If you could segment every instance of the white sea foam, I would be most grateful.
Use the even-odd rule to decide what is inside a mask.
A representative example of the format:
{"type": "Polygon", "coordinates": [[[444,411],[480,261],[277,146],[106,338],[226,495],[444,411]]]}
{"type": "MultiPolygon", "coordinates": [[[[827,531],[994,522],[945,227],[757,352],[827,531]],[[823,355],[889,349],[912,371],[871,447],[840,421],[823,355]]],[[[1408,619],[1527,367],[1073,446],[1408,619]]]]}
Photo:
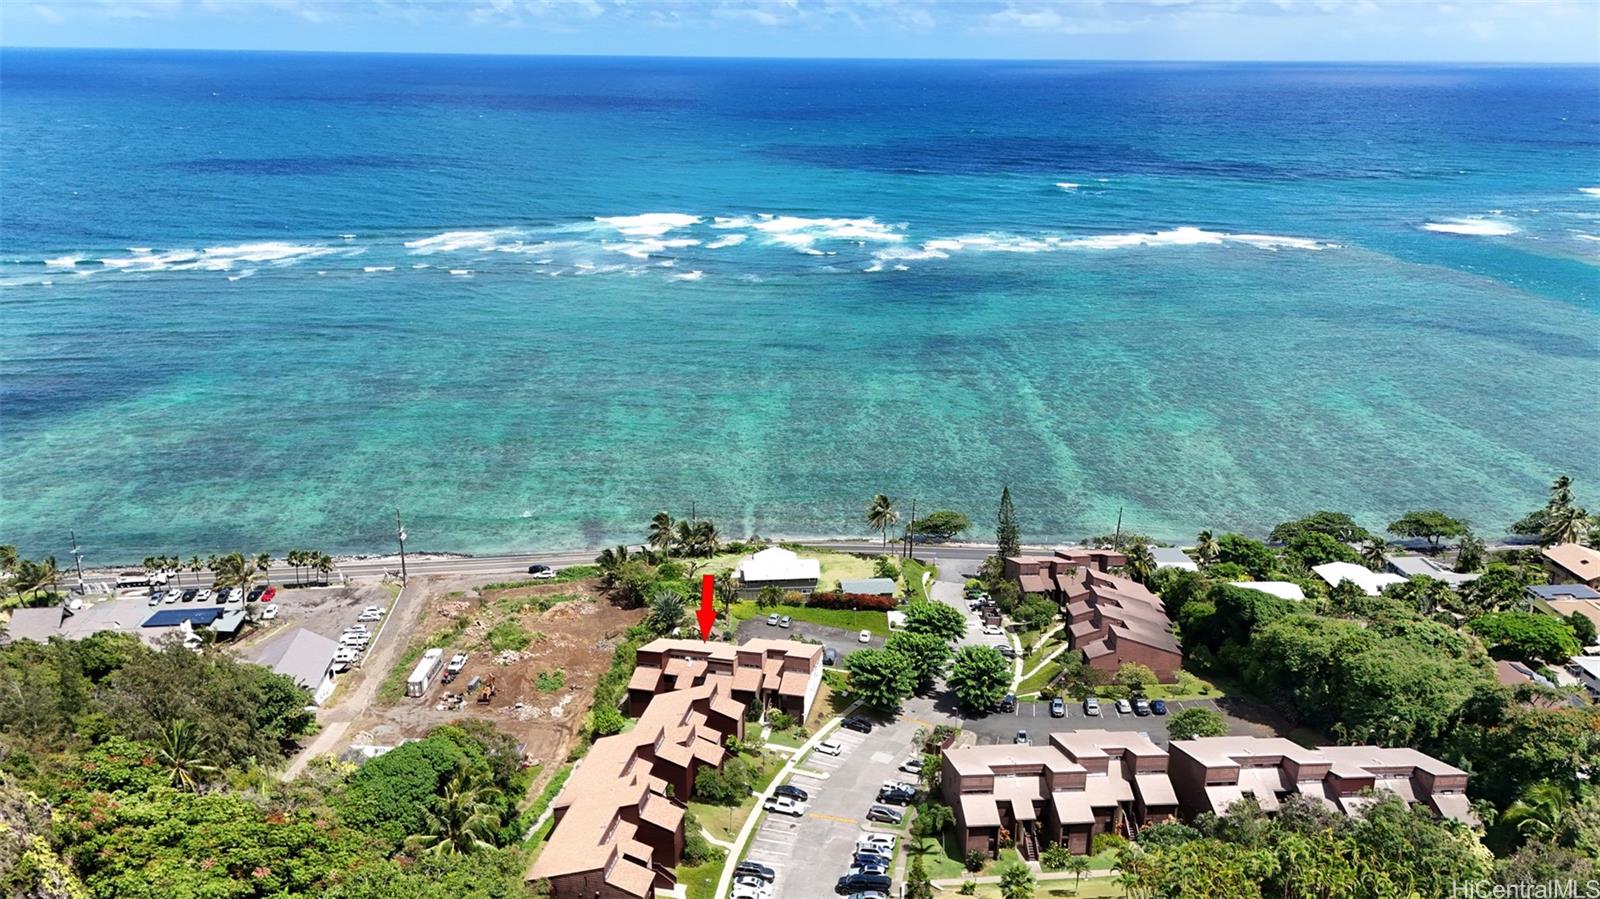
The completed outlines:
{"type": "Polygon", "coordinates": [[[250,277],[256,273],[256,269],[246,269],[238,274],[227,276],[227,281],[233,282],[250,277]]]}
{"type": "Polygon", "coordinates": [[[1220,232],[1186,226],[1164,231],[1122,233],[1076,237],[1057,235],[1030,236],[1002,233],[965,235],[927,240],[918,247],[891,247],[874,253],[875,264],[866,271],[882,271],[884,263],[948,258],[958,252],[1032,253],[1068,250],[1115,250],[1145,247],[1226,245],[1239,244],[1272,251],[1283,249],[1317,250],[1336,248],[1337,244],[1300,237],[1220,232]]]}
{"type": "Polygon", "coordinates": [[[352,233],[344,233],[339,235],[340,238],[347,241],[356,239],[356,235],[352,233]]]}
{"type": "Polygon", "coordinates": [[[513,238],[519,233],[511,229],[492,229],[490,230],[461,230],[444,232],[433,236],[404,242],[404,246],[414,254],[427,254],[465,250],[485,250],[493,248],[506,238],[513,238]]]}
{"type": "Polygon", "coordinates": [[[704,276],[704,272],[699,270],[692,271],[673,275],[669,277],[669,281],[696,281],[701,280],[704,276]]]}
{"type": "Polygon", "coordinates": [[[468,269],[450,269],[449,274],[453,276],[469,276],[472,274],[472,270],[468,269]]]}
{"type": "Polygon", "coordinates": [[[734,233],[720,237],[705,244],[706,249],[719,249],[738,245],[743,243],[747,240],[748,235],[740,233],[734,233]]]}
{"type": "Polygon", "coordinates": [[[1066,191],[1074,191],[1082,185],[1077,183],[1067,182],[1058,182],[1054,185],[1060,189],[1066,191]]]}
{"type": "Polygon", "coordinates": [[[80,261],[86,257],[79,255],[66,255],[58,257],[44,260],[45,266],[55,268],[72,268],[80,261]]]}
{"type": "Polygon", "coordinates": [[[1468,236],[1503,236],[1517,233],[1518,229],[1510,223],[1490,220],[1478,217],[1450,219],[1441,222],[1428,222],[1422,225],[1423,230],[1439,233],[1468,236]]]}
{"type": "Polygon", "coordinates": [[[430,267],[430,263],[415,263],[410,267],[413,269],[425,269],[430,267]]]}
{"type": "Polygon", "coordinates": [[[633,241],[608,243],[604,242],[600,245],[605,251],[620,253],[639,259],[647,259],[671,249],[679,249],[701,244],[700,240],[689,238],[679,238],[667,240],[649,239],[633,241]]]}
{"type": "Polygon", "coordinates": [[[1579,187],[1580,192],[1590,196],[1600,197],[1600,187],[1579,187]]]}
{"type": "Polygon", "coordinates": [[[1575,237],[1580,240],[1595,242],[1600,242],[1600,236],[1577,232],[1573,232],[1575,237]]]}
{"type": "Polygon", "coordinates": [[[368,273],[390,272],[395,270],[395,266],[389,265],[391,266],[363,266],[363,272],[368,273]]]}
{"type": "Polygon", "coordinates": [[[612,228],[620,233],[632,237],[658,237],[671,231],[689,227],[702,221],[699,216],[680,213],[645,213],[637,215],[625,216],[595,217],[594,221],[612,228]]]}

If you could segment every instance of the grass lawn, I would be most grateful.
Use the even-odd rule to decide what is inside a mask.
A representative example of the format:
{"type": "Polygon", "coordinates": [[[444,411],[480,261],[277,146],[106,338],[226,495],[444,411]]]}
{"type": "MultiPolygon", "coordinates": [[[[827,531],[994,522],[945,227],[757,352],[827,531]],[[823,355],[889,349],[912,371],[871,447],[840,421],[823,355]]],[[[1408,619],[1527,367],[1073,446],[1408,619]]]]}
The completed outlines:
{"type": "Polygon", "coordinates": [[[924,868],[930,878],[935,880],[959,877],[965,872],[964,861],[952,853],[956,848],[948,830],[940,841],[930,837],[922,839],[922,845],[931,848],[930,852],[923,857],[924,868]]]}
{"type": "Polygon", "coordinates": [[[704,829],[719,840],[732,843],[745,821],[756,807],[756,801],[782,768],[786,760],[771,753],[752,754],[744,753],[740,757],[753,765],[758,762],[762,765],[757,771],[752,786],[752,794],[739,805],[734,807],[715,805],[691,801],[687,805],[704,829]]]}
{"type": "Polygon", "coordinates": [[[716,885],[723,868],[723,862],[710,862],[697,866],[680,865],[676,870],[676,876],[679,884],[685,886],[688,899],[712,899],[716,885]]]}
{"type": "Polygon", "coordinates": [[[1177,684],[1158,684],[1146,690],[1146,696],[1151,699],[1178,700],[1203,699],[1218,699],[1227,696],[1230,691],[1226,685],[1215,679],[1204,679],[1187,672],[1181,672],[1177,684]]]}
{"type": "MultiPolygon", "coordinates": [[[[1021,681],[1017,691],[1018,695],[1037,692],[1049,683],[1052,678],[1061,671],[1062,665],[1058,662],[1052,661],[1021,681]]],[[[1023,670],[1027,670],[1026,664],[1023,670]]]]}
{"type": "MultiPolygon", "coordinates": [[[[732,605],[730,612],[735,627],[744,620],[755,618],[765,619],[769,614],[790,615],[794,620],[853,631],[867,630],[878,636],[888,637],[887,615],[883,612],[814,608],[808,606],[781,604],[761,610],[754,601],[742,601],[732,605]]],[[[774,627],[773,639],[781,638],[785,632],[774,627]]]]}
{"type": "Polygon", "coordinates": [[[936,567],[911,559],[901,561],[902,575],[904,582],[911,587],[910,597],[913,602],[929,601],[930,598],[923,583],[923,572],[927,572],[929,584],[935,579],[937,572],[936,567]]]}
{"type": "MultiPolygon", "coordinates": [[[[1028,652],[1024,659],[1023,668],[1024,672],[1029,671],[1043,659],[1064,643],[1063,632],[1058,631],[1040,645],[1028,652]]],[[[1028,634],[1023,634],[1023,645],[1028,645],[1028,634]]],[[[1032,638],[1037,639],[1036,632],[1032,638]]]]}
{"type": "Polygon", "coordinates": [[[774,731],[768,739],[769,743],[795,748],[799,748],[809,737],[796,736],[792,729],[784,731],[774,731]]]}

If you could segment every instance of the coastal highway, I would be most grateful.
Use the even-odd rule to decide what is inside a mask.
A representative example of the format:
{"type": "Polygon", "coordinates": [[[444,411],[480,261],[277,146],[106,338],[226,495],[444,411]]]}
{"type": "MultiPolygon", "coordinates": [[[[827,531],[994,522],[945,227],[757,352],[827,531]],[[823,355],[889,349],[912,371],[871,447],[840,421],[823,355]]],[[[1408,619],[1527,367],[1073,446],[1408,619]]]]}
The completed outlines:
{"type": "MultiPolygon", "coordinates": [[[[421,553],[407,555],[406,568],[408,576],[441,575],[459,576],[524,575],[531,564],[545,564],[555,568],[592,563],[600,550],[596,548],[576,551],[538,552],[477,556],[444,556],[421,553]]],[[[352,579],[374,579],[400,570],[399,555],[339,559],[334,573],[352,579]]],[[[993,545],[971,544],[918,544],[916,554],[920,558],[937,558],[954,561],[969,561],[975,564],[994,552],[993,545]]],[[[803,541],[803,545],[845,552],[879,554],[884,551],[881,541],[803,541]]],[[[85,570],[84,583],[92,589],[102,588],[115,582],[116,569],[85,570]]],[[[297,571],[276,561],[269,570],[270,581],[294,580],[297,571]]],[[[206,578],[185,571],[180,579],[184,584],[200,584],[206,578]]],[[[70,569],[63,571],[62,584],[71,586],[76,579],[70,569]]],[[[889,551],[896,551],[896,544],[890,543],[889,551]]]]}

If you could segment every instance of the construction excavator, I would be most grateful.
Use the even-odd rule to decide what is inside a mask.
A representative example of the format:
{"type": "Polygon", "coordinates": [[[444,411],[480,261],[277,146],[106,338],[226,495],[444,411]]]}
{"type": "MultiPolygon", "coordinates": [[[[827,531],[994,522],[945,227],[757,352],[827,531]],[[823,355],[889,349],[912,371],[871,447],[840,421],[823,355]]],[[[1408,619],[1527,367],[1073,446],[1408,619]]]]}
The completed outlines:
{"type": "Polygon", "coordinates": [[[482,704],[489,704],[496,691],[495,675],[489,674],[484,676],[477,694],[477,703],[482,704]]]}

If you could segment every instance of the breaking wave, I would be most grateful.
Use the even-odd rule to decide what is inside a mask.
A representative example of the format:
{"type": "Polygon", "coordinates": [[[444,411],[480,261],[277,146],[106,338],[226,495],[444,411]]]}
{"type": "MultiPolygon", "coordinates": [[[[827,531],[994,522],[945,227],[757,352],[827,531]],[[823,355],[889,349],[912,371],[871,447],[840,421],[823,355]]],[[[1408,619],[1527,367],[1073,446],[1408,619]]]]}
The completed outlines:
{"type": "Polygon", "coordinates": [[[1468,236],[1503,236],[1517,233],[1519,229],[1509,223],[1477,217],[1468,217],[1445,220],[1441,222],[1428,222],[1422,225],[1423,230],[1439,233],[1468,236]]]}

